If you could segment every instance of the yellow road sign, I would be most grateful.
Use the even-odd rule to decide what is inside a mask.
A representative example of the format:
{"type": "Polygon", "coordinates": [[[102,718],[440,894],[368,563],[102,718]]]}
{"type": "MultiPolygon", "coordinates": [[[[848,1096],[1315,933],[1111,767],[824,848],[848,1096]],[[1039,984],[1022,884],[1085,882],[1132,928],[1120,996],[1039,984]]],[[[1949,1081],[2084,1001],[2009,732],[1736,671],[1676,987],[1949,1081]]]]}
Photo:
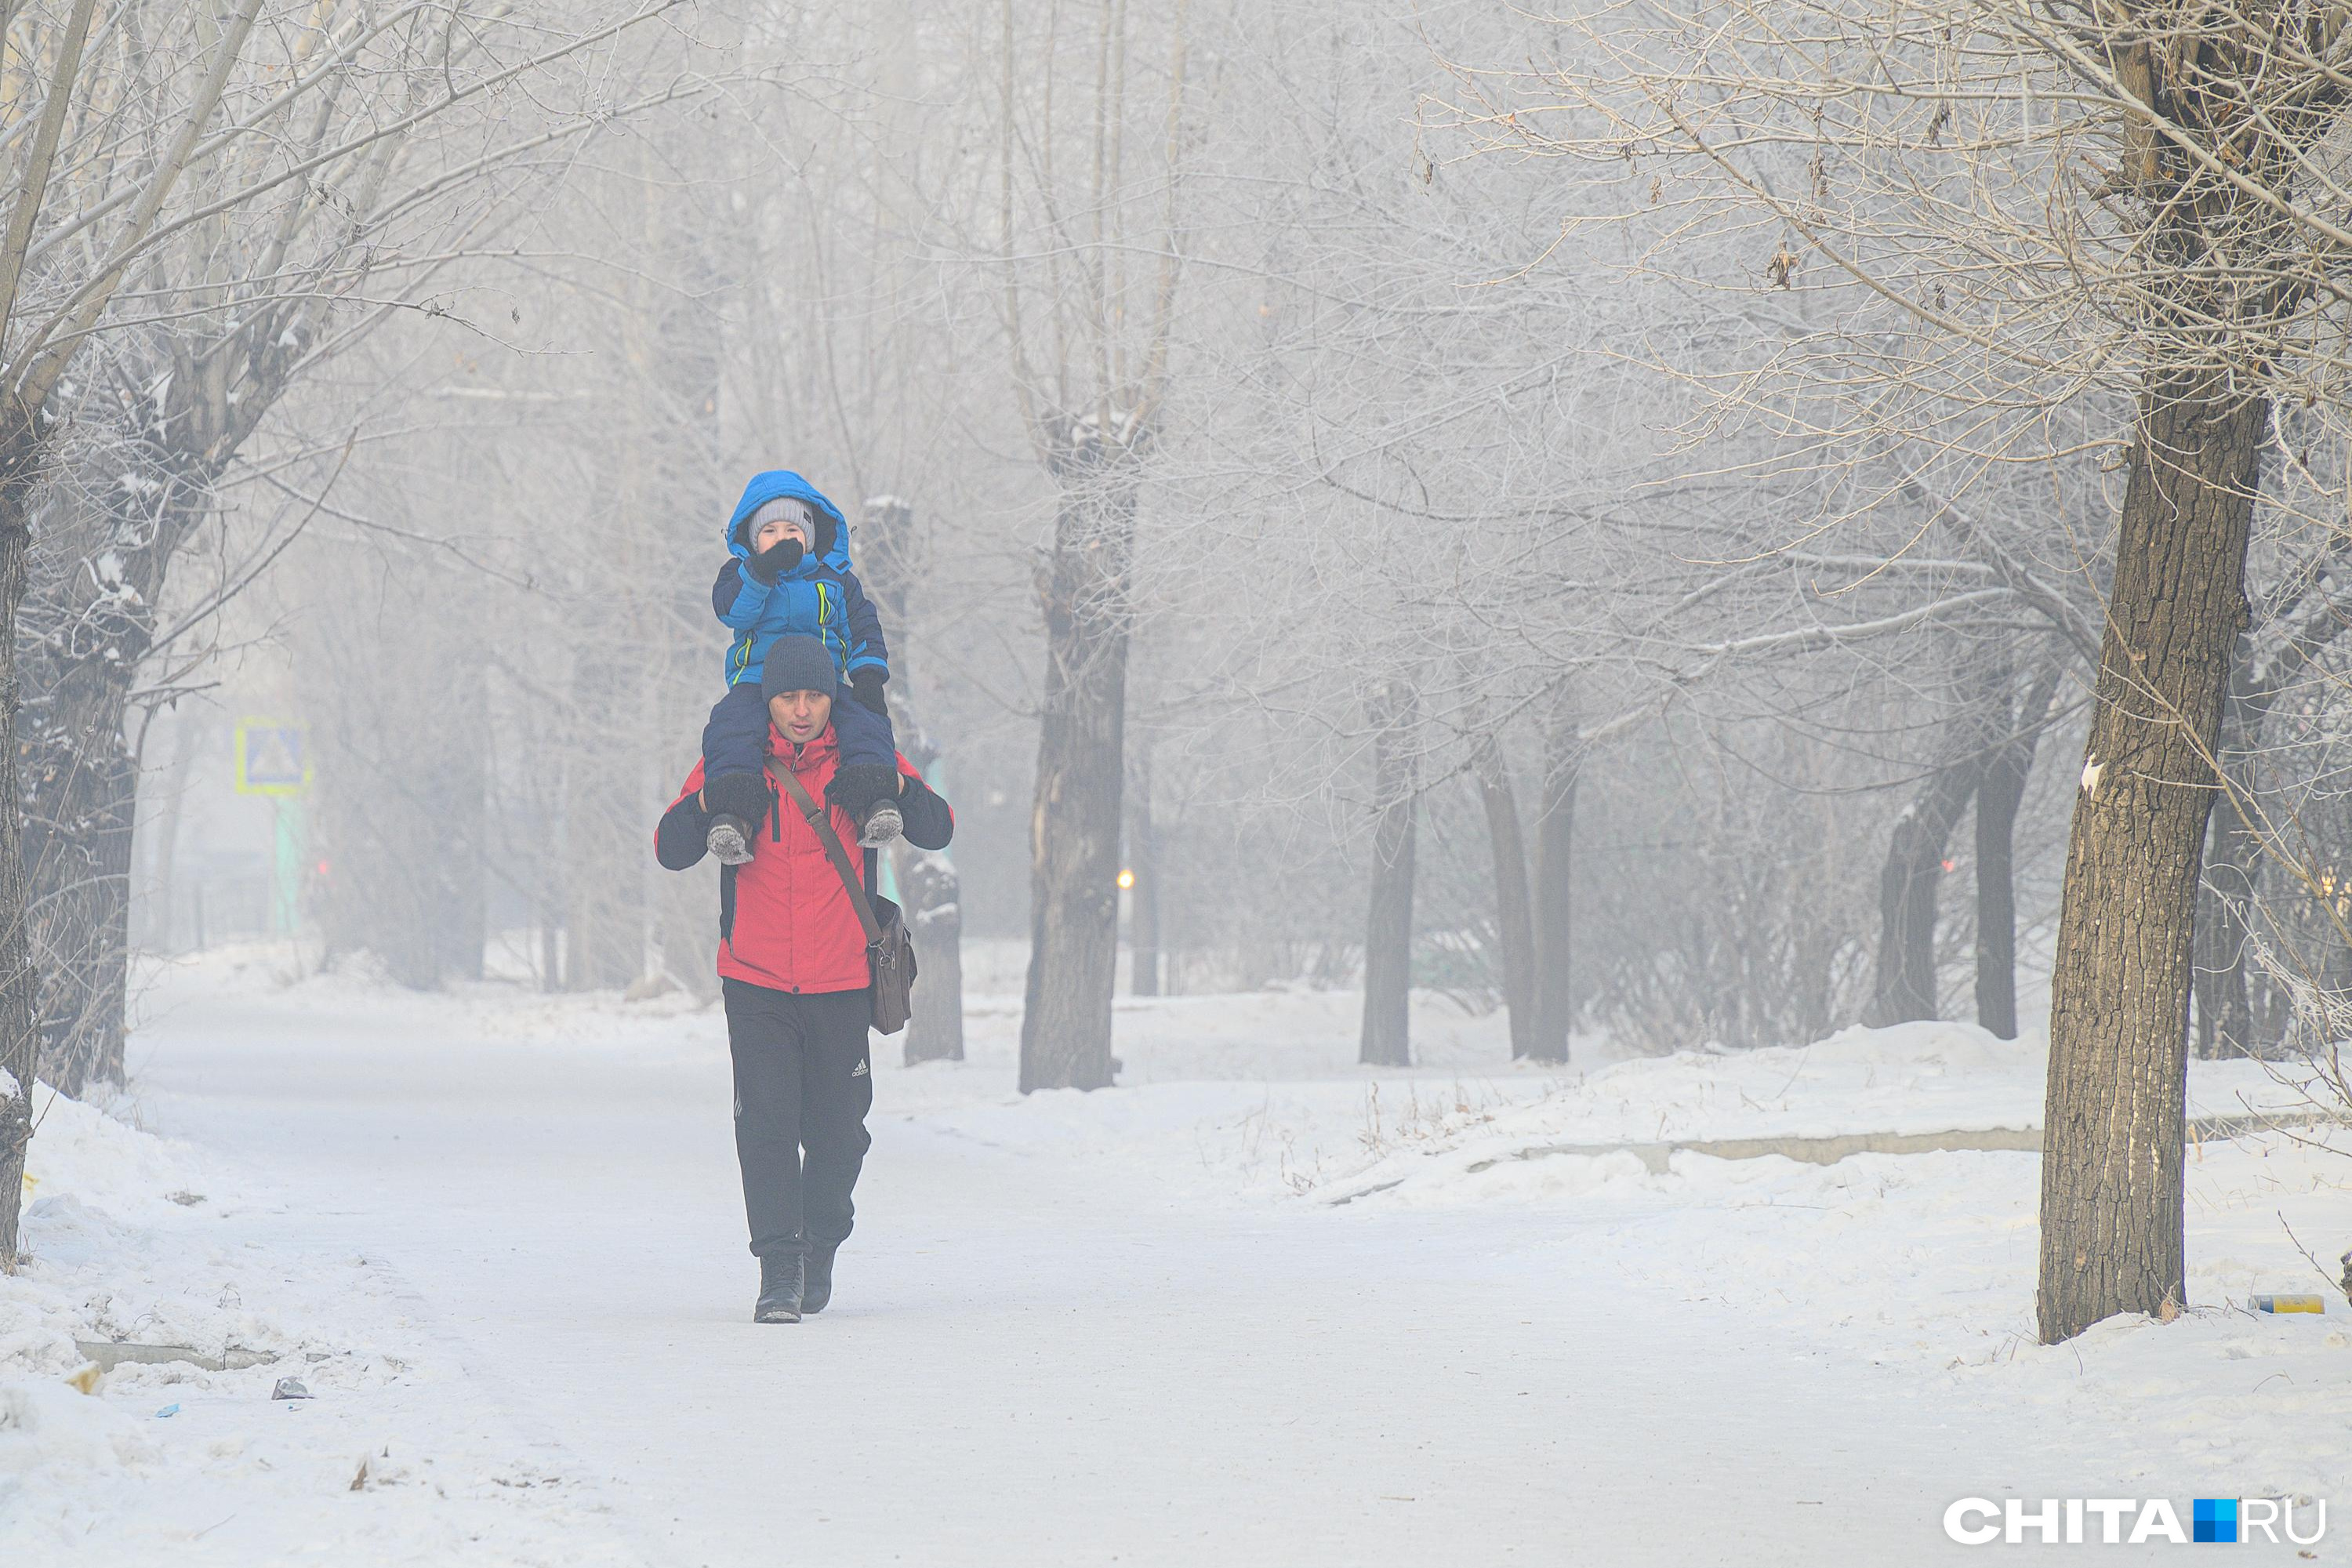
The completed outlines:
{"type": "Polygon", "coordinates": [[[303,726],[276,720],[247,719],[236,730],[236,789],[240,794],[288,797],[304,793],[313,773],[303,726]]]}

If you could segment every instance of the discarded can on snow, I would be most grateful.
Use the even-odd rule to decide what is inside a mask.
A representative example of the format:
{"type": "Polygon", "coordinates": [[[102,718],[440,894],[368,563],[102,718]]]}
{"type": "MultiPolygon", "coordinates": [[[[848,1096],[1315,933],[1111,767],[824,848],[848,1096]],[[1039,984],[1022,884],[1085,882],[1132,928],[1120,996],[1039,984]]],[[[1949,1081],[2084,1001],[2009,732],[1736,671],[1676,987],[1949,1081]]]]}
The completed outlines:
{"type": "Polygon", "coordinates": [[[2262,1295],[2252,1297],[2250,1306],[2256,1311],[2283,1314],[2289,1313],[2324,1314],[2326,1309],[2325,1298],[2318,1295],[2262,1295]]]}

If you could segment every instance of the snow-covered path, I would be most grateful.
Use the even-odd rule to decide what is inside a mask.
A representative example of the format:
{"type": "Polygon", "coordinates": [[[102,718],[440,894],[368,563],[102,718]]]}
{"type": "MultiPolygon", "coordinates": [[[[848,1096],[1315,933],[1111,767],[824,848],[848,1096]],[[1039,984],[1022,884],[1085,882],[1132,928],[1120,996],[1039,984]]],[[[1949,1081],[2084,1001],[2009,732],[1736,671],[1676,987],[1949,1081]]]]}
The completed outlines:
{"type": "MultiPolygon", "coordinates": [[[[941,1108],[1005,1096],[970,1069],[881,1072],[873,1152],[833,1310],[796,1328],[747,1322],[756,1268],[744,1249],[715,1018],[681,1018],[662,1042],[465,1037],[458,1012],[369,1005],[278,1008],[232,994],[187,999],[142,1036],[146,1104],[161,1129],[239,1152],[305,1197],[274,1223],[287,1246],[361,1247],[388,1258],[461,1351],[475,1391],[534,1449],[533,1463],[601,1506],[569,1517],[646,1563],[728,1568],[817,1554],[837,1563],[1864,1563],[1943,1557],[1942,1506],[1957,1495],[2095,1495],[2116,1481],[2051,1449],[2029,1415],[1937,1398],[1862,1360],[1792,1344],[1743,1308],[1738,1279],[1715,1300],[1635,1292],[1582,1256],[1588,1221],[1525,1208],[1380,1211],[1214,1201],[1184,1174],[989,1139],[941,1108]]],[[[2069,1453],[2106,1447],[2078,1431],[2069,1453]]]]}

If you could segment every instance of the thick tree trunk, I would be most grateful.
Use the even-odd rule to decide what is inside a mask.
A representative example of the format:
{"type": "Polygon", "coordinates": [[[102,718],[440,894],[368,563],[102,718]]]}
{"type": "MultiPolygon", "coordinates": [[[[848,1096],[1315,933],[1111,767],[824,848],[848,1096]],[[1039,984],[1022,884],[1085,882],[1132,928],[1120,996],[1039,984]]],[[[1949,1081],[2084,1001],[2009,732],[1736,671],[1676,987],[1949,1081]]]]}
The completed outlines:
{"type": "Polygon", "coordinates": [[[1578,710],[1565,689],[1556,700],[1548,737],[1538,837],[1534,893],[1534,991],[1533,1026],[1527,1054],[1533,1060],[1567,1063],[1575,1007],[1572,987],[1571,857],[1575,799],[1583,760],[1578,710]]]}
{"type": "Polygon", "coordinates": [[[1364,971],[1364,996],[1360,1062],[1379,1066],[1410,1066],[1410,1001],[1415,842],[1417,832],[1417,761],[1412,734],[1417,706],[1413,690],[1401,682],[1391,682],[1373,694],[1376,823],[1373,840],[1364,971]]]}
{"type": "MultiPolygon", "coordinates": [[[[908,930],[916,946],[919,978],[916,999],[902,1047],[906,1064],[964,1058],[961,949],[960,878],[950,853],[914,850],[901,844],[894,861],[908,930]]],[[[910,603],[926,562],[911,504],[894,496],[878,496],[865,500],[859,549],[865,587],[884,614],[886,635],[892,639],[892,676],[886,689],[899,748],[936,788],[941,751],[938,741],[921,721],[910,695],[910,603]]]]}
{"type": "Polygon", "coordinates": [[[2191,940],[2220,716],[2234,640],[2246,622],[2242,579],[2268,407],[2264,399],[2232,392],[2217,374],[2182,373],[2153,379],[2143,395],[2124,502],[2084,776],[2074,814],[2057,948],[2043,1143],[2038,1320],[2043,1342],[2059,1342],[2118,1312],[2161,1313],[2185,1307],[2182,1163],[2191,940]]]}
{"type": "Polygon", "coordinates": [[[1513,1059],[1522,1059],[1533,1054],[1536,1037],[1534,962],[1535,940],[1524,839],[1510,773],[1496,736],[1481,736],[1474,753],[1474,767],[1486,822],[1494,868],[1497,925],[1501,945],[1504,997],[1508,1013],[1513,1059]]]}
{"type": "Polygon", "coordinates": [[[1136,499],[1129,462],[1121,453],[1080,454],[1064,465],[1065,493],[1041,589],[1048,653],[1032,824],[1032,942],[1022,1031],[1020,1089],[1111,1086],[1112,1003],[1116,979],[1127,655],[1131,628],[1129,580],[1136,499]]]}
{"type": "Polygon", "coordinates": [[[2015,974],[2014,826],[2057,681],[2057,665],[2047,662],[2024,698],[2008,737],[1990,753],[1978,790],[1975,820],[1975,877],[1977,899],[1976,1005],[1979,1024],[2000,1039],[2014,1039],[2018,1034],[2015,974]]]}
{"type": "Polygon", "coordinates": [[[1937,1016],[1935,934],[1939,890],[1949,837],[1975,794],[1985,767],[1982,715],[1972,708],[1948,722],[1941,763],[1895,821],[1882,870],[1880,894],[1882,927],[1875,970],[1871,1022],[1881,1026],[1937,1016]]]}
{"type": "Polygon", "coordinates": [[[310,341],[299,304],[282,304],[219,329],[160,339],[143,367],[115,366],[126,400],[120,430],[132,437],[132,480],[108,471],[95,477],[85,510],[64,515],[27,563],[17,682],[25,705],[18,802],[26,816],[31,951],[41,978],[38,1011],[48,1069],[58,1085],[77,1094],[91,1080],[121,1081],[127,1016],[130,880],[138,781],[124,731],[130,692],[147,657],[173,559],[210,512],[212,486],[281,394],[310,341]]]}
{"type": "Polygon", "coordinates": [[[79,1097],[94,1082],[121,1082],[127,984],[129,888],[136,780],[131,761],[121,750],[119,707],[112,726],[100,720],[87,747],[71,748],[52,732],[26,744],[24,812],[31,941],[38,980],[38,1026],[42,1038],[40,1075],[63,1092],[79,1097]]]}
{"type": "MultiPolygon", "coordinates": [[[[39,1042],[35,1008],[35,979],[27,944],[26,883],[19,813],[0,810],[0,1268],[14,1273],[18,1254],[23,1169],[33,1128],[32,1101],[39,1042]]],[[[17,801],[17,699],[16,617],[25,592],[31,485],[38,447],[30,430],[20,426],[0,440],[0,658],[7,661],[0,672],[0,799],[17,801]]]]}
{"type": "Polygon", "coordinates": [[[106,507],[61,505],[28,563],[27,593],[18,618],[19,772],[32,952],[38,977],[43,1076],[68,1094],[80,1095],[92,1081],[122,1081],[128,985],[130,888],[138,779],[125,729],[131,687],[150,647],[155,612],[173,555],[205,513],[205,491],[174,473],[167,453],[152,474],[152,486],[105,488],[106,507]]]}

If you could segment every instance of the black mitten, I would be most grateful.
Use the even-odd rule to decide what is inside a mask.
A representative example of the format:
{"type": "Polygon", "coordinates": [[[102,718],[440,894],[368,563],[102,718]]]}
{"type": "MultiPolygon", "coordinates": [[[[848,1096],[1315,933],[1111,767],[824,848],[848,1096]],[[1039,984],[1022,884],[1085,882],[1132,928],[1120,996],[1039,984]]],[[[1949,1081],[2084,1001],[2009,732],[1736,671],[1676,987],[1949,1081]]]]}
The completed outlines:
{"type": "Polygon", "coordinates": [[[859,669],[850,676],[849,682],[856,699],[871,711],[885,718],[888,717],[887,702],[884,689],[887,677],[885,671],[869,666],[859,669]]]}
{"type": "Polygon", "coordinates": [[[761,774],[747,773],[729,773],[706,780],[702,792],[704,807],[709,814],[733,816],[749,825],[761,821],[770,808],[771,794],[761,774]]]}
{"type": "Polygon", "coordinates": [[[806,552],[801,540],[787,537],[766,550],[751,555],[746,563],[746,568],[761,584],[772,585],[785,573],[797,568],[806,552]]]}
{"type": "Polygon", "coordinates": [[[878,800],[894,798],[898,791],[898,775],[895,766],[862,763],[839,765],[826,790],[827,798],[861,818],[866,809],[878,800]]]}

